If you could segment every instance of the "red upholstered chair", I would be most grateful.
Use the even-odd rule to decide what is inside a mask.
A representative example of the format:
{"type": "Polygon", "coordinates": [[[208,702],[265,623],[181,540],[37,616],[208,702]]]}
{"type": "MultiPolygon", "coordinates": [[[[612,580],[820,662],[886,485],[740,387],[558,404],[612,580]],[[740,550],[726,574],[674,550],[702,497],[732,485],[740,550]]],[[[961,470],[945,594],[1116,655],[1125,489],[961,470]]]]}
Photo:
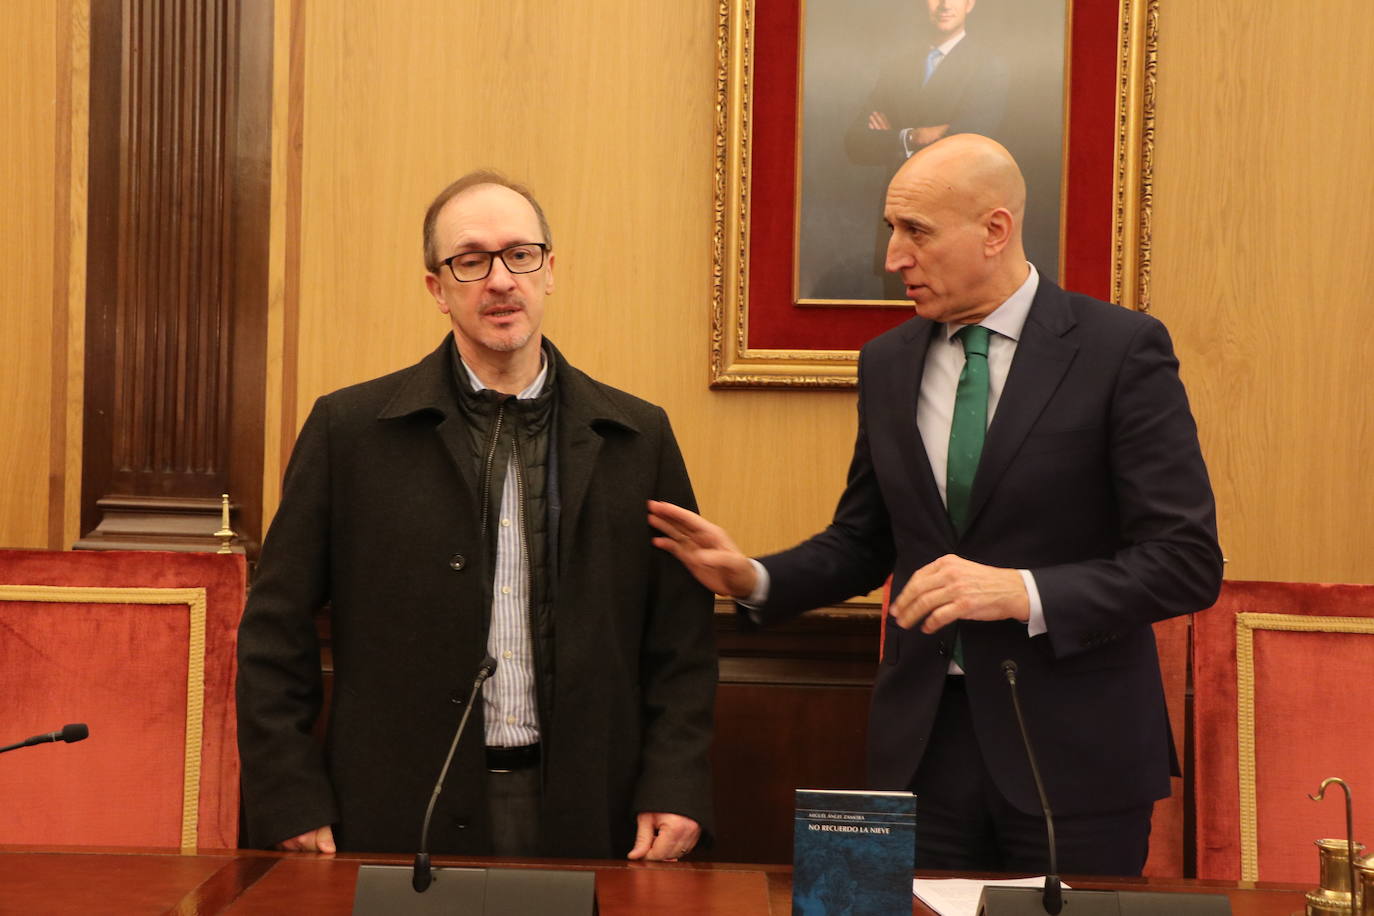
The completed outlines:
{"type": "Polygon", "coordinates": [[[1327,776],[1341,776],[1354,790],[1356,840],[1374,846],[1374,716],[1369,715],[1369,693],[1374,662],[1374,586],[1227,581],[1215,608],[1196,616],[1194,636],[1195,729],[1198,877],[1209,878],[1302,882],[1316,886],[1319,871],[1313,839],[1345,836],[1343,793],[1331,790],[1320,804],[1307,799],[1327,776]]]}
{"type": "MultiPolygon", "coordinates": [[[[1186,710],[1188,678],[1189,630],[1192,616],[1182,616],[1159,622],[1154,627],[1169,718],[1180,762],[1185,764],[1186,710]]],[[[1156,803],[1152,817],[1149,857],[1144,869],[1146,876],[1177,877],[1185,875],[1185,803],[1184,792],[1185,777],[1171,778],[1172,794],[1156,803]]]]}
{"type": "Polygon", "coordinates": [[[90,739],[74,744],[43,744],[0,755],[0,844],[234,848],[237,844],[239,782],[234,697],[236,631],[245,599],[245,564],[242,556],[141,551],[93,552],[0,551],[0,746],[80,721],[89,725],[90,739]]]}

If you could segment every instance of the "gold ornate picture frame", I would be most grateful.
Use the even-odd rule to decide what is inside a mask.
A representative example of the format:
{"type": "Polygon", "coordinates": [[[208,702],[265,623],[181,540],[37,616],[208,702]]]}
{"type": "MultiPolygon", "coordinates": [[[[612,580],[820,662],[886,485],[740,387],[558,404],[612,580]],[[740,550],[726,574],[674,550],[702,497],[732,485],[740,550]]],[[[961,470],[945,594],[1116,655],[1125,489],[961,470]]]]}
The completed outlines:
{"type": "MultiPolygon", "coordinates": [[[[1065,46],[1066,122],[1059,247],[1066,286],[1144,311],[1149,307],[1151,184],[1159,0],[1067,0],[1069,25],[1065,46]]],[[[766,20],[782,8],[794,21],[804,0],[718,0],[714,193],[713,290],[710,367],[712,388],[848,388],[856,385],[857,347],[862,341],[851,329],[842,335],[847,349],[768,348],[750,334],[750,263],[756,248],[795,252],[797,224],[770,226],[760,235],[751,208],[751,177],[778,164],[776,150],[753,143],[757,103],[768,98],[760,93],[796,93],[796,78],[757,82],[760,67],[771,63],[755,37],[774,24],[766,20]]]]}

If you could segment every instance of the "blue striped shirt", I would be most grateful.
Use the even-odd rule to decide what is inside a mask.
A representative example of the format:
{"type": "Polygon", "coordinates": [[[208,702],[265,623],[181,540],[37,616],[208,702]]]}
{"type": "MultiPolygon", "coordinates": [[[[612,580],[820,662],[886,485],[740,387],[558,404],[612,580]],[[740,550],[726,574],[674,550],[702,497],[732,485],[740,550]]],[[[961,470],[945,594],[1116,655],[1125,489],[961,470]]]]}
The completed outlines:
{"type": "MultiPolygon", "coordinates": [[[[483,687],[485,738],[487,746],[516,747],[534,744],[540,741],[532,639],[529,624],[529,587],[530,571],[523,543],[526,533],[521,525],[523,497],[514,459],[507,464],[500,504],[500,517],[496,519],[497,541],[487,652],[498,661],[496,671],[483,687]]],[[[545,362],[535,380],[516,396],[521,399],[533,399],[540,393],[546,380],[548,368],[545,362]]],[[[475,392],[488,387],[463,363],[475,392]]]]}

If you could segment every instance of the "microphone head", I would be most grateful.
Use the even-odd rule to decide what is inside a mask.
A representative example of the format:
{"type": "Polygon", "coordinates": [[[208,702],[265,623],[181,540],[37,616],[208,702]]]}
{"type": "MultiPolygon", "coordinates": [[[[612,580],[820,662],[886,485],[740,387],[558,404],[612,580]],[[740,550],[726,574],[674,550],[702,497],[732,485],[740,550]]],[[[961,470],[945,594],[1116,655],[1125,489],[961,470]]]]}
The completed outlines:
{"type": "Polygon", "coordinates": [[[1018,674],[1018,667],[1014,660],[1008,659],[1002,662],[1001,669],[1005,677],[1012,679],[1018,674]]]}
{"type": "Polygon", "coordinates": [[[82,723],[68,724],[63,727],[60,734],[59,739],[65,742],[75,742],[83,740],[87,738],[89,734],[89,730],[86,724],[82,723]]]}
{"type": "Polygon", "coordinates": [[[478,679],[484,681],[492,676],[495,672],[497,668],[497,660],[488,654],[483,660],[479,666],[477,675],[478,679]]]}

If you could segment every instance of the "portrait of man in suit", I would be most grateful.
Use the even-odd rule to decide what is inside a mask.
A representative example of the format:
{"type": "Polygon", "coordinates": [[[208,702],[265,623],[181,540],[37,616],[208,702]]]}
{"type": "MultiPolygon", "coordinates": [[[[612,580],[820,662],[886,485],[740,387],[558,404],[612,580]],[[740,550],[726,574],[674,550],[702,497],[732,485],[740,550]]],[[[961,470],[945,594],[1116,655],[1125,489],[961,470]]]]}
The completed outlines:
{"type": "Polygon", "coordinates": [[[1153,802],[1168,795],[1177,761],[1169,728],[1152,623],[1212,606],[1223,574],[1212,491],[1169,333],[1151,316],[1060,289],[1028,261],[1021,239],[1027,188],[1016,162],[1002,145],[978,135],[938,139],[906,160],[888,186],[882,215],[889,232],[885,266],[899,278],[916,315],[864,345],[859,360],[857,433],[848,478],[829,527],[795,547],[755,561],[746,557],[723,530],[691,512],[658,502],[649,505],[656,545],[676,555],[706,587],[737,599],[750,619],[765,625],[866,593],[893,576],[883,652],[874,682],[866,751],[869,788],[917,793],[917,868],[1037,872],[1048,866],[1045,826],[1002,665],[1018,666],[1021,699],[1054,816],[1060,868],[1067,874],[1139,874],[1146,860],[1153,802]]]}
{"type": "Polygon", "coordinates": [[[884,270],[886,233],[877,218],[888,180],[905,159],[941,137],[967,132],[987,136],[1006,146],[1020,164],[1035,205],[1024,233],[1030,255],[1050,278],[1057,276],[1063,112],[1065,2],[1058,0],[856,0],[853,5],[819,0],[806,3],[802,66],[801,171],[797,297],[807,303],[904,299],[898,277],[884,270]]]}

